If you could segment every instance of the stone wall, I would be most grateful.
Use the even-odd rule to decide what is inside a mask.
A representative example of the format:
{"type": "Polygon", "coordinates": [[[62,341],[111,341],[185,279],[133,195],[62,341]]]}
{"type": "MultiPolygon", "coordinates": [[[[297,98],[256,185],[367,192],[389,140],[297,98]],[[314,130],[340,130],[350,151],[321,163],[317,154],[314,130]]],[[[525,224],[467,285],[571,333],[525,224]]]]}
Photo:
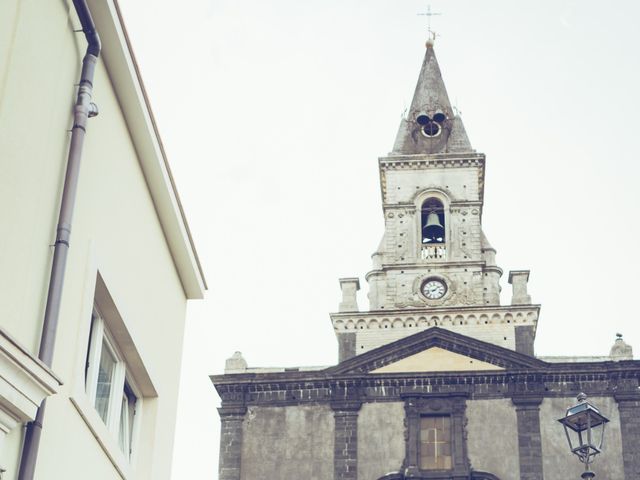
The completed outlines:
{"type": "Polygon", "coordinates": [[[503,399],[467,401],[466,415],[467,419],[467,450],[470,462],[473,470],[491,472],[502,480],[520,480],[519,473],[519,460],[517,423],[515,408],[510,398],[503,399]]]}
{"type": "Polygon", "coordinates": [[[241,467],[241,480],[296,479],[333,480],[334,472],[333,447],[334,443],[334,413],[328,405],[264,407],[249,407],[244,420],[241,467]]]}
{"type": "MultiPolygon", "coordinates": [[[[562,425],[556,421],[565,415],[567,408],[576,404],[575,396],[560,398],[545,398],[540,406],[540,428],[542,436],[542,447],[544,478],[551,479],[579,478],[584,469],[577,457],[569,452],[567,440],[562,425]]],[[[596,459],[592,468],[596,474],[596,478],[605,478],[609,480],[636,480],[636,478],[625,477],[623,468],[620,417],[615,399],[611,397],[589,397],[588,401],[597,407],[610,421],[606,426],[603,452],[596,459]]]]}
{"type": "Polygon", "coordinates": [[[405,414],[403,402],[365,403],[361,408],[358,419],[358,480],[375,480],[392,471],[400,470],[405,456],[404,423],[405,414]]]}

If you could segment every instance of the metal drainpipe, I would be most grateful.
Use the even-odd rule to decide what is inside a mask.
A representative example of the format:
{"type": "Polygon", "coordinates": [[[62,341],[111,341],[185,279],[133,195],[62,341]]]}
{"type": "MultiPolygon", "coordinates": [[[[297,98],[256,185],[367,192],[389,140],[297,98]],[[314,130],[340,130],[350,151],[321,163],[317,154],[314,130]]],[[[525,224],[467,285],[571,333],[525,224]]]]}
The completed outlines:
{"type": "MultiPolygon", "coordinates": [[[[91,101],[94,73],[101,47],[100,39],[86,2],[86,0],[72,0],[88,44],[83,61],[76,103],[74,107],[74,119],[69,149],[67,166],[58,221],[53,259],[38,358],[51,368],[54,350],[70,236],[72,218],[77,190],[84,137],[88,118],[98,114],[97,106],[91,101]]],[[[18,480],[33,480],[46,405],[45,399],[38,410],[35,420],[27,425],[21,459],[18,480]]]]}

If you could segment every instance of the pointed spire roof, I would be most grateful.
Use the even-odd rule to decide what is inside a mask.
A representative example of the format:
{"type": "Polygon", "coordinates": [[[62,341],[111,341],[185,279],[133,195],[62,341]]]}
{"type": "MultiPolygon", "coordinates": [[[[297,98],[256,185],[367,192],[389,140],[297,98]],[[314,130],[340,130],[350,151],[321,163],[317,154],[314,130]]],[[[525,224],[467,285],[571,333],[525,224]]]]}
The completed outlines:
{"type": "Polygon", "coordinates": [[[441,110],[450,117],[453,114],[450,102],[436,57],[432,42],[427,42],[425,55],[411,105],[411,110],[416,111],[423,109],[436,109],[441,110]]]}
{"type": "Polygon", "coordinates": [[[424,59],[412,101],[410,109],[406,117],[402,119],[392,153],[399,154],[421,154],[459,152],[469,152],[473,151],[460,117],[455,114],[452,108],[435,54],[432,41],[428,41],[424,59]]]}

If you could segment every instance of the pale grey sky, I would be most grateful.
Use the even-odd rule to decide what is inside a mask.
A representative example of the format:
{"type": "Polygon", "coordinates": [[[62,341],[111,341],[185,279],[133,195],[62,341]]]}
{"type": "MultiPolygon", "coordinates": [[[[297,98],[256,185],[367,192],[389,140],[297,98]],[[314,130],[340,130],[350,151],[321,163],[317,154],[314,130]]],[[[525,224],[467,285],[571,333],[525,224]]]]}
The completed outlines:
{"type": "MultiPolygon", "coordinates": [[[[217,479],[218,399],[206,375],[223,371],[225,358],[240,349],[251,366],[329,365],[337,361],[337,347],[327,312],[337,310],[340,276],[359,276],[363,284],[359,307],[367,309],[365,275],[383,230],[376,158],[390,152],[403,109],[409,105],[423,56],[426,37],[425,1],[317,1],[119,0],[210,287],[207,299],[189,307],[173,478],[217,479]]],[[[640,62],[637,20],[640,8],[634,1],[485,1],[431,1],[433,11],[444,13],[432,22],[439,35],[435,48],[451,100],[457,105],[474,148],[488,156],[483,225],[502,269],[531,269],[530,294],[542,306],[536,345],[537,355],[606,355],[619,330],[640,357],[638,223],[640,161],[638,153],[640,62]]],[[[508,303],[511,293],[504,274],[502,302],[508,303]]]]}

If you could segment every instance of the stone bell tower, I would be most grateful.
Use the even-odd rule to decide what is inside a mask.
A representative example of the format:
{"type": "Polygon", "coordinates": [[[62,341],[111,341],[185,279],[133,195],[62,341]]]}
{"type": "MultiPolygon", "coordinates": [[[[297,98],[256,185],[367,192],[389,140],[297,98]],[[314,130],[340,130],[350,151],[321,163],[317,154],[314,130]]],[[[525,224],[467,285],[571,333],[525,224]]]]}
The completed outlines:
{"type": "Polygon", "coordinates": [[[496,264],[496,251],[487,240],[482,228],[485,156],[472,148],[461,119],[452,108],[434,52],[433,42],[429,41],[410,109],[401,122],[392,152],[378,160],[385,231],[378,248],[374,253],[372,270],[365,275],[368,285],[369,311],[359,312],[355,296],[360,284],[357,278],[340,279],[343,296],[338,313],[332,314],[331,319],[339,341],[341,361],[428,328],[437,326],[533,356],[533,343],[539,311],[539,305],[532,305],[527,291],[528,271],[518,270],[509,272],[508,281],[513,287],[511,305],[500,306],[500,279],[504,271],[496,264]]]}

